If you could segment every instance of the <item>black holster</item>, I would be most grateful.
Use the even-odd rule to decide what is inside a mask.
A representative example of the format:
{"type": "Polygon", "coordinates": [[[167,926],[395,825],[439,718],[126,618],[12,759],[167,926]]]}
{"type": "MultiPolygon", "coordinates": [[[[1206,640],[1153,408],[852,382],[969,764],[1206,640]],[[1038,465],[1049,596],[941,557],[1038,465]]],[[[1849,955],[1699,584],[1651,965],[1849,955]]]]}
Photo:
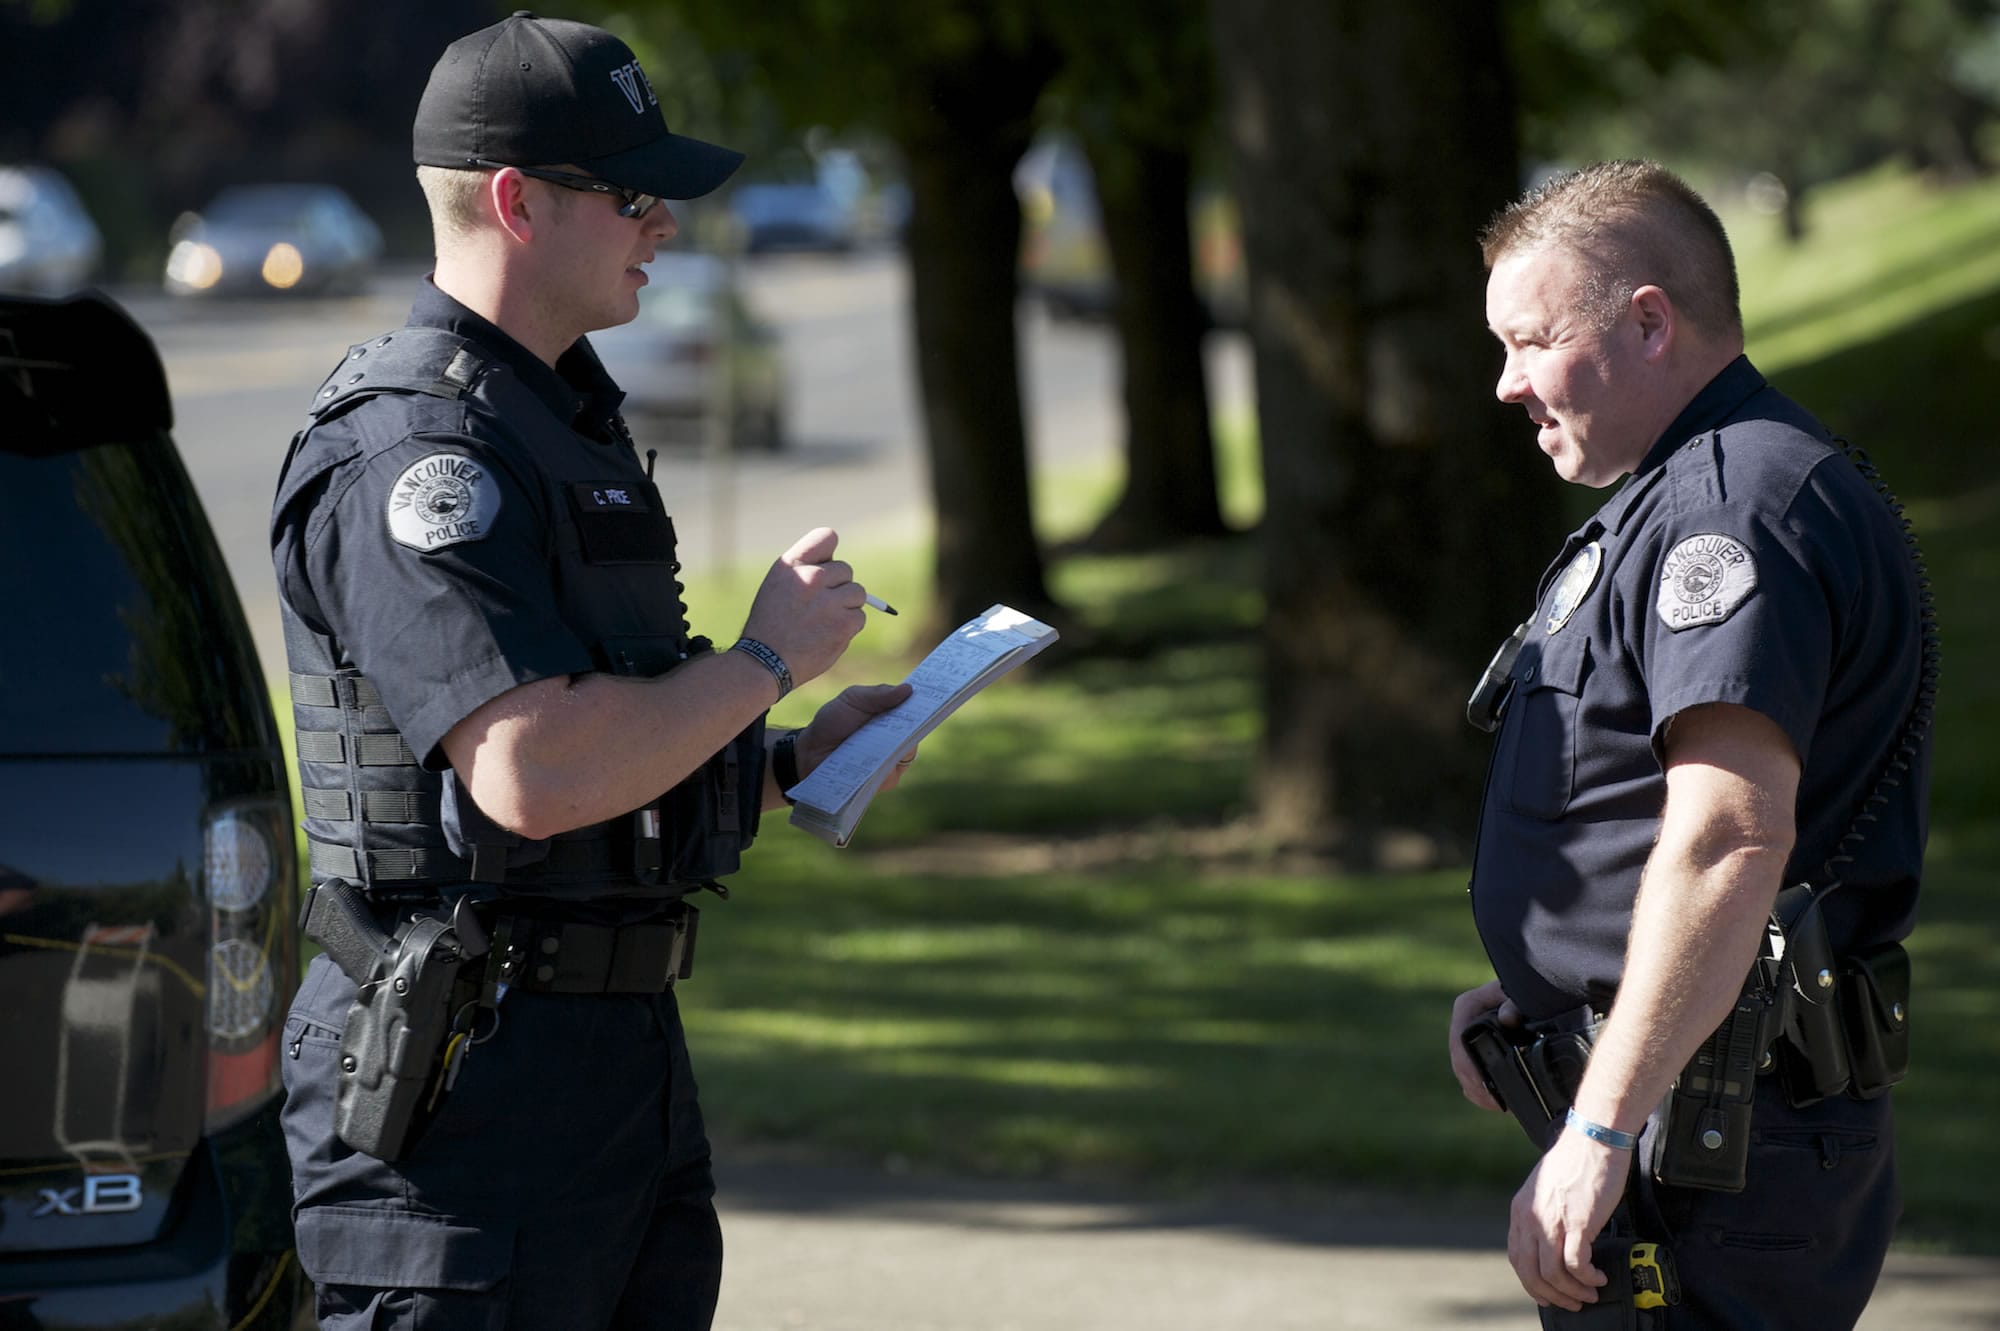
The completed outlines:
{"type": "Polygon", "coordinates": [[[1538,1151],[1545,1150],[1562,1122],[1581,1082],[1596,1029],[1594,1022],[1581,1018],[1574,1029],[1537,1034],[1523,1027],[1501,1025],[1495,1013],[1488,1013],[1468,1026],[1460,1037],[1482,1073],[1487,1088],[1520,1125],[1538,1151]]]}
{"type": "MultiPolygon", "coordinates": [[[[340,1046],[335,1103],[335,1133],[350,1147],[385,1160],[402,1159],[428,1124],[442,1098],[443,1059],[465,963],[486,955],[486,939],[465,898],[449,919],[420,914],[403,921],[392,934],[380,927],[360,890],[338,879],[315,885],[308,894],[301,920],[305,931],[357,985],[357,995],[348,1012],[340,1046]]],[[[476,971],[467,980],[476,988],[476,971]]]]}
{"type": "MultiPolygon", "coordinates": [[[[1493,1012],[1472,1023],[1460,1036],[1479,1067],[1488,1088],[1523,1128],[1538,1150],[1545,1150],[1562,1124],[1580,1084],[1600,1022],[1595,1013],[1579,1012],[1570,1020],[1540,1032],[1502,1025],[1493,1012]]],[[[1680,1301],[1680,1291],[1671,1252],[1663,1245],[1634,1238],[1623,1201],[1611,1222],[1593,1245],[1592,1262],[1609,1277],[1596,1302],[1574,1313],[1550,1306],[1541,1310],[1542,1325],[1552,1331],[1648,1331],[1657,1323],[1654,1310],[1680,1301]]]]}
{"type": "Polygon", "coordinates": [[[1607,1275],[1607,1283],[1597,1290],[1597,1301],[1573,1313],[1553,1306],[1540,1309],[1541,1325],[1549,1331],[1648,1331],[1662,1323],[1660,1309],[1680,1303],[1680,1289],[1674,1261],[1665,1245],[1634,1240],[1615,1219],[1592,1246],[1592,1264],[1607,1275]]]}

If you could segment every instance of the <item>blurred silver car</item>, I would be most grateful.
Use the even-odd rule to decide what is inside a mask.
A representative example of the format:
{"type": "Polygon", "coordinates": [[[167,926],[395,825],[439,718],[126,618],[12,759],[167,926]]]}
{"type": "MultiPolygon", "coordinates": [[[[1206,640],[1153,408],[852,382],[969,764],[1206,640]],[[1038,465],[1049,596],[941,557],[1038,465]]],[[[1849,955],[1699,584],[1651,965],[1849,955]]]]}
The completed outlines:
{"type": "Polygon", "coordinates": [[[794,250],[844,252],[856,246],[854,209],[844,204],[833,192],[815,181],[784,183],[748,183],[737,186],[729,196],[728,208],[746,253],[794,250]]]}
{"type": "Polygon", "coordinates": [[[32,165],[0,166],[0,291],[18,294],[53,296],[67,294],[87,284],[102,254],[100,233],[67,180],[51,168],[32,165]]]}
{"type": "Polygon", "coordinates": [[[339,188],[322,184],[261,184],[226,188],[200,213],[183,214],[172,230],[164,283],[167,293],[182,296],[225,294],[336,294],[362,291],[382,251],[382,235],[374,222],[339,188]]]}
{"type": "Polygon", "coordinates": [[[784,377],[776,330],[749,312],[730,265],[714,255],[664,250],[648,265],[649,284],[641,289],[639,314],[632,322],[590,334],[589,343],[627,395],[624,411],[638,441],[725,446],[743,451],[778,452],[784,445],[784,377]]]}

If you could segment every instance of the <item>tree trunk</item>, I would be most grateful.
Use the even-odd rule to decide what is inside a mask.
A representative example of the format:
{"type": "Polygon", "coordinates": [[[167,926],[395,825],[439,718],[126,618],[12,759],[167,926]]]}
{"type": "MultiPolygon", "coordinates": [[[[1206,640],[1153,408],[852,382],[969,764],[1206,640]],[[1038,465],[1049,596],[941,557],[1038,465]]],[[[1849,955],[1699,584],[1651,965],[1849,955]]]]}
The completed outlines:
{"type": "Polygon", "coordinates": [[[1209,321],[1194,288],[1188,213],[1192,162],[1187,148],[1091,136],[1084,141],[1094,174],[1115,289],[1114,317],[1122,355],[1127,471],[1123,493],[1083,544],[1095,550],[1149,549],[1186,538],[1219,535],[1226,529],[1220,511],[1202,343],[1209,321]]]}
{"type": "Polygon", "coordinates": [[[1486,329],[1477,230],[1515,192],[1518,170],[1513,93],[1495,6],[1384,5],[1367,0],[1217,0],[1210,9],[1224,81],[1224,116],[1243,217],[1265,489],[1265,731],[1256,803],[1270,831],[1283,842],[1367,850],[1376,833],[1396,827],[1465,829],[1471,819],[1484,747],[1463,721],[1463,701],[1490,651],[1530,606],[1536,578],[1558,540],[1557,489],[1520,413],[1502,409],[1492,394],[1500,357],[1486,329]]]}
{"type": "Polygon", "coordinates": [[[1040,54],[1015,55],[982,48],[933,78],[897,119],[896,136],[907,161],[912,207],[906,242],[912,277],[913,331],[937,525],[935,582],[941,613],[957,624],[999,600],[1042,618],[1052,611],[1032,517],[1016,326],[1020,216],[1011,176],[1031,137],[1030,112],[1054,65],[1040,54]]]}

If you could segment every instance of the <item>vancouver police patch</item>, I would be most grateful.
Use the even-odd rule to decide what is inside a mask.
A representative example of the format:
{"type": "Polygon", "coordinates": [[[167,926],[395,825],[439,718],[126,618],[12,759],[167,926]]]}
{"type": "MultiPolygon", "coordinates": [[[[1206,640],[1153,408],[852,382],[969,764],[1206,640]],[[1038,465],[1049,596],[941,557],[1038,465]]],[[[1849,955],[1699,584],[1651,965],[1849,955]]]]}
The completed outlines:
{"type": "Polygon", "coordinates": [[[1561,574],[1551,596],[1545,625],[1547,633],[1552,635],[1564,627],[1573,613],[1593,588],[1602,565],[1602,545],[1593,540],[1581,549],[1561,574]]]}
{"type": "Polygon", "coordinates": [[[397,542],[420,551],[431,551],[487,536],[502,505],[499,485],[484,466],[461,454],[440,452],[422,458],[403,471],[389,491],[387,514],[391,534],[397,542]]]}
{"type": "Polygon", "coordinates": [[[1664,557],[1656,606],[1662,620],[1674,631],[1725,621],[1758,585],[1754,558],[1742,543],[1731,537],[1713,533],[1691,536],[1681,541],[1664,557]]]}

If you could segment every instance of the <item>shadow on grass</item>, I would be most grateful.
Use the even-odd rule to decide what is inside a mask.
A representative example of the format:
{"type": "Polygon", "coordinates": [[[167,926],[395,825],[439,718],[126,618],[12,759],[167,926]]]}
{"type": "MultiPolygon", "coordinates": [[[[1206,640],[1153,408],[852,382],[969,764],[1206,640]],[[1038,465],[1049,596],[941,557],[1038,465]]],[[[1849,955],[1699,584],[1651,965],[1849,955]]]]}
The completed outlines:
{"type": "Polygon", "coordinates": [[[1192,876],[1165,866],[1155,872],[934,881],[844,872],[805,887],[748,876],[719,928],[728,971],[689,999],[709,1111],[728,1135],[813,1142],[872,1159],[892,1154],[981,1174],[1103,1176],[1189,1186],[1229,1178],[1390,1188],[1403,1186],[1411,1137],[1433,1143],[1430,1166],[1466,1188],[1518,1183],[1527,1149],[1510,1123],[1467,1109],[1448,1073],[1441,1033],[1451,997],[1466,983],[1463,886],[1449,875],[1328,882],[1192,876]],[[811,937],[794,935],[802,891],[818,905],[811,937]],[[1394,1087],[1395,1114],[1381,1113],[1383,1087],[1394,1087]]]}

